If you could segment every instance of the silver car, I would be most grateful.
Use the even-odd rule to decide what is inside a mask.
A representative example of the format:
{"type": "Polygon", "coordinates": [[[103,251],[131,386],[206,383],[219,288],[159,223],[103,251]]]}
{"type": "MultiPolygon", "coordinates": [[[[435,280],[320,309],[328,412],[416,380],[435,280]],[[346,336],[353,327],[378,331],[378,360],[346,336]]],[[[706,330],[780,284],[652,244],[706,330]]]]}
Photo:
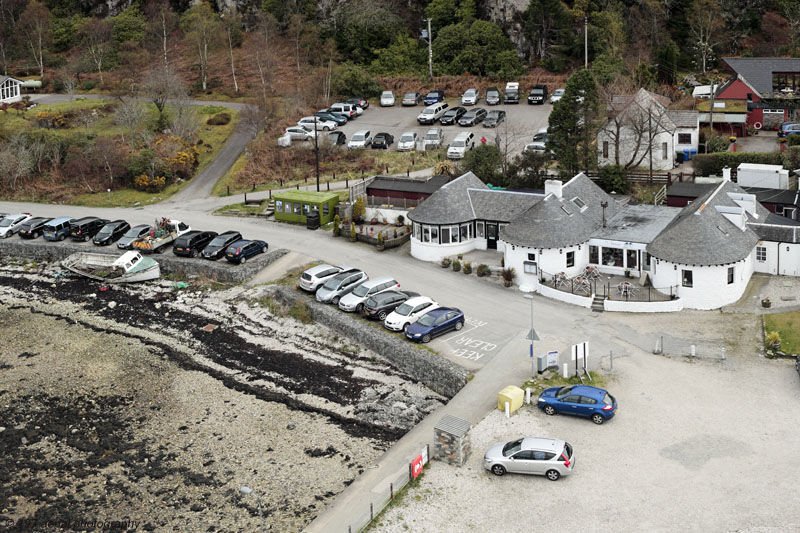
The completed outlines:
{"type": "Polygon", "coordinates": [[[340,309],[347,312],[361,312],[367,299],[380,293],[388,290],[399,289],[400,285],[397,281],[390,277],[382,277],[365,282],[361,284],[348,294],[342,297],[338,304],[340,309]]]}
{"type": "Polygon", "coordinates": [[[385,91],[381,93],[380,102],[380,106],[395,106],[395,97],[392,91],[385,91]]]}
{"type": "Polygon", "coordinates": [[[300,288],[309,292],[316,292],[327,280],[340,273],[347,271],[355,271],[356,269],[348,267],[338,266],[334,266],[326,264],[322,264],[306,270],[302,273],[299,284],[300,288]]]}
{"type": "Polygon", "coordinates": [[[442,146],[443,142],[443,132],[442,128],[435,127],[429,129],[425,134],[423,138],[423,144],[427,150],[428,147],[434,148],[438,148],[442,146]]]}
{"type": "Polygon", "coordinates": [[[549,99],[549,103],[553,104],[561,100],[561,99],[564,95],[566,89],[560,88],[556,89],[549,99]]]}
{"type": "Polygon", "coordinates": [[[337,305],[343,296],[347,295],[364,282],[370,278],[362,271],[356,270],[354,271],[340,273],[326,281],[324,285],[317,290],[316,295],[317,301],[324,303],[330,303],[337,305]]]}
{"type": "Polygon", "coordinates": [[[418,135],[416,132],[405,132],[400,138],[397,145],[397,151],[410,151],[415,149],[418,135]]]}
{"type": "Polygon", "coordinates": [[[561,477],[572,473],[575,461],[573,446],[562,440],[546,438],[529,437],[519,439],[505,443],[499,443],[491,446],[484,456],[484,468],[499,476],[509,473],[515,473],[545,475],[552,481],[556,481],[561,477]]]}
{"type": "Polygon", "coordinates": [[[480,98],[480,94],[478,90],[474,88],[470,88],[462,95],[461,100],[461,105],[476,105],[480,98]]]}

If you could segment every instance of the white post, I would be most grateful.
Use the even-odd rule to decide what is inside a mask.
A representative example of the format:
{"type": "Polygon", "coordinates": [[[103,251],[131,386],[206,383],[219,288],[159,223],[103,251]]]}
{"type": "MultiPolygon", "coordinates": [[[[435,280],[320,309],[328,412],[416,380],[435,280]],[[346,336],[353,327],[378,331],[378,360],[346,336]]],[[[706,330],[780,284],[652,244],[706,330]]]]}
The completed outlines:
{"type": "Polygon", "coordinates": [[[509,402],[505,402],[505,412],[506,418],[510,418],[510,406],[509,402]]]}
{"type": "Polygon", "coordinates": [[[568,362],[563,364],[562,377],[564,378],[568,378],[569,376],[568,362]]]}
{"type": "MultiPolygon", "coordinates": [[[[531,388],[529,387],[527,388],[526,389],[526,404],[528,404],[528,406],[531,402],[531,388]]],[[[723,352],[723,357],[724,355],[724,350],[723,352]]]]}
{"type": "Polygon", "coordinates": [[[690,347],[690,355],[693,359],[696,355],[696,347],[693,343],[690,347]]]}

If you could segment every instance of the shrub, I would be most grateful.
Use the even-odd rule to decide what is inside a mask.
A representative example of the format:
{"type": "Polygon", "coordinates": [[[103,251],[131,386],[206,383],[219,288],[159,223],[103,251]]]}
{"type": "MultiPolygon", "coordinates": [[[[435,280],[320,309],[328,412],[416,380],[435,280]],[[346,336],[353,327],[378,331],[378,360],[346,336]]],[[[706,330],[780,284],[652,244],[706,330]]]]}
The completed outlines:
{"type": "Polygon", "coordinates": [[[356,200],[353,206],[353,219],[357,222],[361,220],[364,215],[366,211],[365,203],[363,197],[359,196],[356,200]]]}
{"type": "Polygon", "coordinates": [[[365,69],[357,65],[347,63],[336,67],[333,72],[331,83],[333,93],[347,97],[359,97],[366,98],[378,96],[382,89],[375,79],[370,76],[365,69]]]}
{"type": "Polygon", "coordinates": [[[64,86],[65,88],[63,81],[59,78],[55,78],[52,83],[52,90],[57,93],[60,93],[64,91],[64,86]]]}
{"type": "Polygon", "coordinates": [[[340,219],[339,215],[335,215],[333,222],[332,228],[333,230],[332,232],[333,236],[339,236],[340,232],[341,219],[340,219]]]}
{"type": "Polygon", "coordinates": [[[441,265],[443,268],[447,268],[450,267],[451,263],[451,259],[446,257],[441,260],[441,265]]]}
{"type": "Polygon", "coordinates": [[[765,339],[766,344],[771,347],[771,346],[779,344],[782,340],[778,331],[771,331],[766,334],[765,339]]]}
{"type": "Polygon", "coordinates": [[[451,265],[454,272],[455,270],[456,272],[461,270],[461,262],[458,260],[454,260],[451,265]]]}
{"type": "Polygon", "coordinates": [[[601,167],[599,173],[602,188],[609,193],[614,192],[623,194],[628,191],[627,177],[625,171],[622,167],[614,165],[601,167]]]}
{"type": "Polygon", "coordinates": [[[299,300],[297,300],[290,309],[289,313],[291,317],[305,324],[312,323],[311,313],[309,308],[306,302],[299,300]]]}
{"type": "Polygon", "coordinates": [[[722,175],[722,169],[727,166],[733,169],[737,168],[741,163],[748,163],[782,165],[781,152],[717,152],[719,153],[702,154],[695,156],[692,160],[696,174],[700,176],[722,175]]]}
{"type": "Polygon", "coordinates": [[[356,239],[355,225],[351,223],[350,228],[350,238],[354,240],[356,239]]]}
{"type": "Polygon", "coordinates": [[[396,218],[396,223],[401,226],[404,224],[405,219],[403,215],[398,215],[397,220],[396,218]]]}
{"type": "Polygon", "coordinates": [[[463,273],[466,274],[471,274],[472,272],[472,263],[470,262],[464,262],[463,265],[463,273]]]}
{"type": "Polygon", "coordinates": [[[231,116],[228,112],[223,112],[212,116],[205,122],[209,125],[227,125],[231,120],[231,116]]]}
{"type": "Polygon", "coordinates": [[[477,268],[476,273],[478,277],[484,277],[490,275],[491,271],[487,264],[480,264],[477,268]]]}
{"type": "Polygon", "coordinates": [[[395,240],[398,236],[397,229],[394,229],[393,233],[393,237],[395,240]]]}
{"type": "Polygon", "coordinates": [[[150,177],[146,174],[142,174],[136,178],[134,184],[136,189],[147,192],[155,193],[163,190],[167,181],[164,176],[160,176],[150,177]]]}
{"type": "Polygon", "coordinates": [[[787,146],[796,146],[800,145],[800,135],[796,134],[793,134],[786,137],[786,142],[787,146]]]}
{"type": "Polygon", "coordinates": [[[89,91],[93,89],[97,86],[97,82],[93,80],[87,80],[82,83],[81,88],[86,91],[89,91]]]}
{"type": "Polygon", "coordinates": [[[377,237],[377,244],[380,245],[384,244],[384,239],[383,234],[382,232],[378,232],[377,237]]]}
{"type": "Polygon", "coordinates": [[[513,284],[513,280],[516,278],[516,274],[515,270],[512,266],[511,268],[503,268],[500,274],[501,278],[503,279],[503,283],[505,287],[509,287],[513,284]]]}

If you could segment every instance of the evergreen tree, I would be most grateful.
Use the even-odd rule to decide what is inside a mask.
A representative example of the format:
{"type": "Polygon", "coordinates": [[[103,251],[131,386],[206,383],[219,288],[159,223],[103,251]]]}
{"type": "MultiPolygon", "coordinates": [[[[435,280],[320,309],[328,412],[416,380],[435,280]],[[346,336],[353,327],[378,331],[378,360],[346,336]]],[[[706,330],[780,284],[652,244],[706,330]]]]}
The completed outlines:
{"type": "Polygon", "coordinates": [[[595,166],[594,139],[599,106],[596,82],[588,69],[580,69],[571,76],[566,84],[564,96],[553,107],[549,120],[547,148],[552,149],[564,175],[568,178],[581,171],[585,171],[595,166]]]}

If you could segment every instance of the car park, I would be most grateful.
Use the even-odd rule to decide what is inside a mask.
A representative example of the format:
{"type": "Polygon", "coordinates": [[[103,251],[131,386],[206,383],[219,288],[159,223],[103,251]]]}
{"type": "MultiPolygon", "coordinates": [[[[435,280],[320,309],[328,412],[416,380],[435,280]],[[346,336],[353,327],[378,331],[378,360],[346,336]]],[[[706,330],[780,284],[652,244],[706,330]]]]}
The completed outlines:
{"type": "Polygon", "coordinates": [[[415,322],[406,328],[405,335],[408,339],[418,342],[428,343],[433,338],[453,330],[457,331],[462,329],[465,322],[465,316],[459,309],[448,307],[439,307],[428,312],[422,316],[415,322]]]}
{"type": "Polygon", "coordinates": [[[236,231],[227,231],[216,236],[203,248],[201,255],[203,258],[211,260],[216,260],[224,256],[228,247],[243,238],[240,232],[236,231]]]}
{"type": "Polygon", "coordinates": [[[548,415],[565,414],[587,418],[591,419],[596,424],[602,424],[613,417],[617,410],[617,400],[605,390],[595,387],[583,385],[573,385],[575,386],[554,387],[548,388],[541,392],[537,403],[538,407],[548,415]]]}
{"type": "Polygon", "coordinates": [[[93,243],[100,246],[109,245],[115,242],[123,236],[130,228],[130,224],[124,220],[116,220],[105,224],[93,238],[93,243]]]}
{"type": "Polygon", "coordinates": [[[306,270],[301,274],[299,285],[301,289],[310,292],[315,292],[328,280],[332,277],[344,272],[353,272],[357,270],[351,267],[339,266],[335,266],[327,264],[321,264],[306,270]]]}
{"type": "Polygon", "coordinates": [[[480,99],[480,94],[477,88],[468,88],[464,93],[461,98],[461,105],[476,105],[480,99]]]}
{"type": "Polygon", "coordinates": [[[52,241],[63,241],[69,234],[71,225],[74,219],[70,217],[57,217],[45,224],[43,236],[45,240],[52,241]]]}
{"type": "Polygon", "coordinates": [[[483,108],[477,108],[469,111],[460,118],[458,122],[460,126],[464,127],[473,126],[483,121],[487,115],[487,111],[483,108]]]}
{"type": "Polygon", "coordinates": [[[371,132],[368,130],[359,130],[353,134],[350,140],[347,145],[349,149],[367,148],[370,147],[372,140],[371,132]]]}
{"type": "Polygon", "coordinates": [[[227,261],[237,264],[243,264],[250,258],[262,253],[267,253],[268,245],[264,240],[240,240],[230,245],[227,249],[225,255],[227,261]]]}
{"type": "Polygon", "coordinates": [[[506,86],[503,101],[506,104],[519,104],[519,82],[508,82],[506,86]]]}
{"type": "Polygon", "coordinates": [[[428,93],[423,101],[424,105],[429,106],[434,104],[440,102],[444,101],[445,95],[443,91],[437,90],[433,90],[428,93]]]}
{"type": "Polygon", "coordinates": [[[366,317],[370,319],[376,319],[382,321],[400,305],[410,298],[419,295],[416,293],[405,291],[389,290],[370,297],[364,302],[363,311],[366,317]]]}
{"type": "Polygon", "coordinates": [[[504,122],[506,113],[504,110],[490,110],[487,114],[483,122],[485,127],[496,127],[500,124],[504,122]]]}
{"type": "Polygon", "coordinates": [[[444,137],[442,128],[437,127],[433,127],[428,130],[425,134],[423,138],[423,144],[425,149],[432,148],[439,148],[443,145],[444,137]]]}
{"type": "Polygon", "coordinates": [[[325,138],[329,144],[334,146],[347,145],[347,136],[342,132],[340,131],[328,132],[325,138]]]}
{"type": "Polygon", "coordinates": [[[351,292],[358,286],[369,279],[366,273],[360,270],[355,269],[338,274],[327,280],[316,292],[316,300],[323,303],[330,303],[337,305],[342,297],[351,292]]]}
{"type": "Polygon", "coordinates": [[[367,109],[369,106],[369,101],[365,99],[361,98],[357,98],[349,98],[344,101],[347,103],[355,105],[363,110],[367,109]]]}
{"type": "Polygon", "coordinates": [[[498,443],[490,447],[485,454],[483,464],[484,468],[499,477],[507,473],[515,473],[539,475],[545,475],[549,480],[554,481],[573,472],[575,461],[573,446],[563,440],[548,438],[529,437],[507,442],[498,443]]]}
{"type": "Polygon", "coordinates": [[[133,249],[133,242],[149,234],[152,226],[144,224],[146,225],[138,225],[131,228],[117,241],[117,246],[119,249],[128,250],[133,249]]]}
{"type": "Polygon", "coordinates": [[[416,132],[404,132],[400,138],[397,145],[397,151],[410,151],[415,149],[418,135],[416,132]]]}
{"type": "Polygon", "coordinates": [[[392,91],[383,91],[380,97],[380,107],[390,107],[395,105],[395,97],[392,91]]]}
{"type": "Polygon", "coordinates": [[[416,121],[420,124],[432,124],[436,122],[436,120],[440,119],[449,107],[449,105],[445,102],[440,102],[426,107],[418,116],[416,121]]]}
{"type": "Polygon", "coordinates": [[[288,127],[284,130],[284,134],[288,135],[293,140],[301,140],[303,141],[315,138],[316,133],[313,129],[308,127],[304,125],[299,125],[295,126],[288,127]]]}
{"type": "Polygon", "coordinates": [[[31,214],[27,213],[20,213],[7,215],[0,221],[0,237],[5,238],[11,237],[16,232],[17,232],[24,223],[33,218],[31,214]]]}
{"type": "Polygon", "coordinates": [[[497,105],[501,103],[501,95],[499,89],[496,87],[489,87],[487,90],[485,100],[487,105],[497,105]]]}
{"type": "Polygon", "coordinates": [[[308,128],[317,130],[328,131],[336,129],[338,125],[335,121],[331,120],[324,120],[319,117],[313,116],[303,117],[298,121],[298,125],[305,126],[308,128]]]}
{"type": "Polygon", "coordinates": [[[440,121],[440,125],[452,125],[457,123],[457,121],[468,111],[463,107],[454,107],[449,109],[441,116],[440,121]]]}
{"type": "Polygon", "coordinates": [[[340,113],[348,117],[349,119],[356,118],[358,114],[357,108],[358,106],[352,104],[346,103],[336,103],[331,106],[328,110],[328,112],[340,113]]]}
{"type": "Polygon", "coordinates": [[[75,240],[87,241],[95,236],[100,230],[104,226],[110,221],[91,216],[82,218],[71,223],[69,231],[70,237],[75,240]]]}
{"type": "Polygon", "coordinates": [[[539,84],[534,86],[531,90],[528,96],[527,100],[529,105],[539,104],[538,105],[544,104],[547,99],[547,86],[539,84]]]}
{"type": "Polygon", "coordinates": [[[348,120],[344,115],[336,113],[336,114],[325,111],[319,111],[313,115],[323,120],[335,122],[338,126],[341,126],[347,124],[348,120]]]}
{"type": "Polygon", "coordinates": [[[208,231],[192,230],[178,237],[173,244],[173,254],[186,257],[195,257],[217,236],[217,232],[208,231]]]}
{"type": "Polygon", "coordinates": [[[555,90],[549,99],[549,103],[553,104],[557,102],[564,96],[565,90],[566,89],[560,88],[555,90]]]}
{"type": "Polygon", "coordinates": [[[447,154],[448,159],[462,159],[468,150],[474,148],[474,133],[470,131],[462,132],[458,134],[448,147],[447,154]]]}
{"type": "Polygon", "coordinates": [[[417,321],[421,316],[438,307],[437,302],[425,296],[415,296],[405,301],[386,317],[384,321],[384,327],[392,331],[405,331],[407,327],[417,321]]]}
{"type": "Polygon", "coordinates": [[[36,238],[42,235],[44,231],[44,226],[52,219],[45,217],[34,217],[23,222],[19,229],[18,233],[20,237],[30,239],[36,238]]]}
{"type": "Polygon", "coordinates": [[[415,106],[420,104],[425,100],[422,94],[418,92],[410,92],[405,94],[401,102],[401,106],[415,106]]]}
{"type": "Polygon", "coordinates": [[[374,149],[388,149],[392,145],[394,141],[394,137],[390,134],[385,132],[377,133],[373,139],[371,147],[374,149]]]}
{"type": "Polygon", "coordinates": [[[346,295],[342,296],[338,304],[339,309],[348,312],[361,312],[365,301],[369,298],[378,294],[386,291],[400,288],[400,284],[391,277],[381,277],[375,279],[366,281],[358,286],[353,291],[346,295]]]}

